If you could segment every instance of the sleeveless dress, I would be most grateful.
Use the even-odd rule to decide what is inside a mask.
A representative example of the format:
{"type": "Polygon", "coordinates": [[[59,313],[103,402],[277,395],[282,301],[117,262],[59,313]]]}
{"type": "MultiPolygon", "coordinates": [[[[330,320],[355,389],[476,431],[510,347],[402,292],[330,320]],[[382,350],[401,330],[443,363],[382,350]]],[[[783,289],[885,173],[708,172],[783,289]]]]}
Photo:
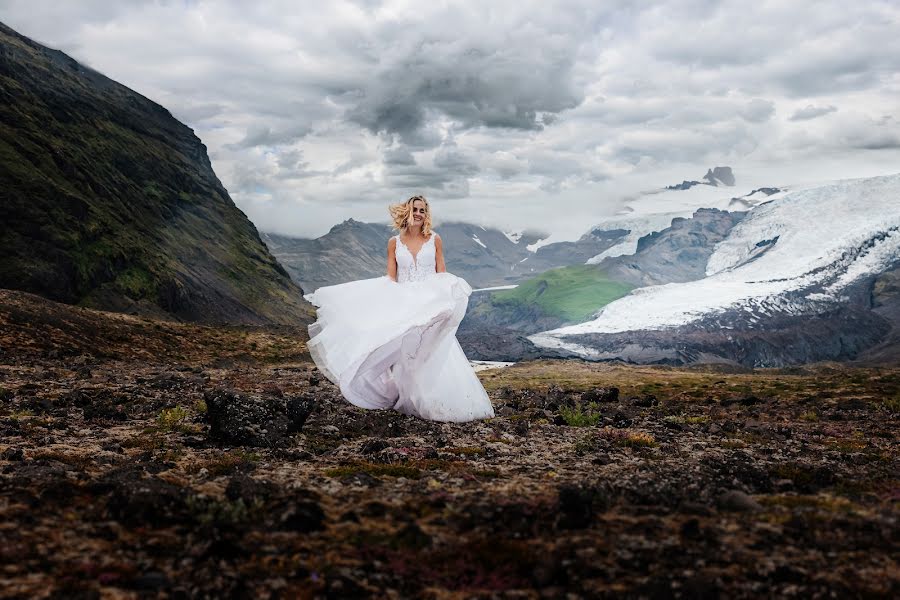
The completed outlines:
{"type": "Polygon", "coordinates": [[[493,417],[494,413],[490,400],[455,337],[458,326],[465,314],[471,289],[466,281],[449,273],[437,273],[433,233],[415,257],[396,235],[397,283],[386,276],[320,288],[304,297],[317,307],[317,321],[310,326],[308,347],[313,360],[324,375],[339,387],[345,399],[357,406],[369,409],[390,408],[428,420],[460,422],[493,417]]]}

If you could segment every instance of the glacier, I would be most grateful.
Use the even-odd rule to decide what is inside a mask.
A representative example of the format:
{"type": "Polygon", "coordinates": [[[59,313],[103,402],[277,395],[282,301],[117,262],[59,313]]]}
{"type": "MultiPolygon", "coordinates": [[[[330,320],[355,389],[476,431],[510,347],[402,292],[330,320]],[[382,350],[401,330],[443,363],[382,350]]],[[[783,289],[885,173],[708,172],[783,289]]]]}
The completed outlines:
{"type": "Polygon", "coordinates": [[[900,174],[872,178],[838,181],[826,185],[792,191],[754,207],[715,248],[707,264],[706,277],[696,281],[640,288],[603,308],[591,321],[535,334],[529,337],[536,345],[554,348],[564,347],[581,354],[590,355],[589,349],[564,341],[565,336],[593,333],[611,333],[674,328],[735,309],[746,310],[751,321],[775,312],[786,314],[802,314],[842,300],[842,291],[861,277],[880,272],[900,259],[900,174]]]}

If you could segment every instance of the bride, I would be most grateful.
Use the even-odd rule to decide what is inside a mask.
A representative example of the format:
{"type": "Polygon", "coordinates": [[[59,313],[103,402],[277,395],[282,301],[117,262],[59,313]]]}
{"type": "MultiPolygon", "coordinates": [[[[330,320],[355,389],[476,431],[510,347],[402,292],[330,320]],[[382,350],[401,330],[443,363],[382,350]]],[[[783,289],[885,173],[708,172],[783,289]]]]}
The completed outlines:
{"type": "Polygon", "coordinates": [[[437,421],[465,421],[493,417],[494,413],[490,400],[454,336],[465,313],[471,288],[463,279],[446,272],[440,236],[431,229],[431,210],[424,196],[413,196],[408,201],[389,206],[394,228],[400,232],[387,243],[387,276],[320,288],[305,298],[318,307],[316,322],[309,326],[309,350],[317,366],[329,380],[338,385],[345,398],[354,405],[369,409],[392,408],[406,414],[437,421]]]}

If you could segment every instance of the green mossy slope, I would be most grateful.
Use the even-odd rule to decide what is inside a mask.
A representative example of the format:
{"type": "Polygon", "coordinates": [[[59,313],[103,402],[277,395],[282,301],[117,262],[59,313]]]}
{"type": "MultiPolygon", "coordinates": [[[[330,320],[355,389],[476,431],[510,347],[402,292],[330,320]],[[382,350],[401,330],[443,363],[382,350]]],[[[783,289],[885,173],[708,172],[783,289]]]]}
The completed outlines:
{"type": "Polygon", "coordinates": [[[190,128],[175,120],[166,109],[55,50],[45,48],[0,24],[0,246],[0,287],[34,292],[58,301],[120,311],[167,315],[191,321],[226,323],[298,322],[310,318],[311,308],[302,298],[302,293],[264,246],[252,222],[236,207],[211,168],[206,149],[190,128]]]}

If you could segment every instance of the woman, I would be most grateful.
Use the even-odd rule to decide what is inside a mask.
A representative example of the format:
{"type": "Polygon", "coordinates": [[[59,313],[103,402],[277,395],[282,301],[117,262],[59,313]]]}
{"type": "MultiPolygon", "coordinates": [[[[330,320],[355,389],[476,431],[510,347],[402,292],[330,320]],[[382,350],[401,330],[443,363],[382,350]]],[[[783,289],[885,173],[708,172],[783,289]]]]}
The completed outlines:
{"type": "Polygon", "coordinates": [[[446,272],[440,238],[431,228],[431,214],[427,199],[415,195],[406,202],[389,206],[394,228],[400,232],[389,240],[387,251],[387,276],[320,288],[305,298],[318,307],[317,321],[310,326],[309,350],[319,369],[336,384],[349,402],[363,408],[392,408],[404,413],[438,421],[467,421],[495,416],[489,398],[466,358],[454,334],[465,313],[471,288],[463,279],[446,272]]]}

